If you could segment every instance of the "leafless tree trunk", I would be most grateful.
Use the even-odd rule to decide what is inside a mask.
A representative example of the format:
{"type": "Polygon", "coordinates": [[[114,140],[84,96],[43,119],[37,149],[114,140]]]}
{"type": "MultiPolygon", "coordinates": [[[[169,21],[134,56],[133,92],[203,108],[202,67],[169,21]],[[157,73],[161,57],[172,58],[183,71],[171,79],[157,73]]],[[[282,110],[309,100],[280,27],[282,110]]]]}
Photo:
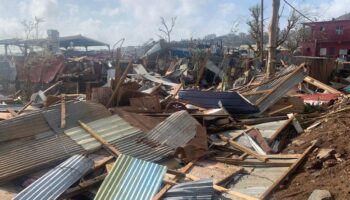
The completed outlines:
{"type": "Polygon", "coordinates": [[[171,32],[172,32],[175,25],[175,24],[177,17],[172,17],[171,20],[171,24],[167,24],[165,19],[163,18],[165,17],[160,17],[161,21],[161,26],[163,26],[159,28],[159,30],[161,34],[159,35],[158,36],[164,39],[169,42],[171,41],[171,32]]]}
{"type": "Polygon", "coordinates": [[[272,0],[272,14],[270,23],[269,28],[269,35],[268,54],[268,63],[266,73],[267,76],[270,77],[274,74],[274,70],[276,62],[276,50],[277,46],[278,30],[278,17],[279,19],[278,13],[280,5],[280,0],[272,0]]]}

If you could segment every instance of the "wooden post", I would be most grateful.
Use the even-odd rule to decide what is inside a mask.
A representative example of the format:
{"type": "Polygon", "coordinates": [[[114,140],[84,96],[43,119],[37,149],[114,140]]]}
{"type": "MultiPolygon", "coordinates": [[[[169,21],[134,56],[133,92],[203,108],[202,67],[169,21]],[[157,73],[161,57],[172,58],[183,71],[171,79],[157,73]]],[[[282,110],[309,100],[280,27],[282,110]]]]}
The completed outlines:
{"type": "Polygon", "coordinates": [[[260,155],[252,150],[234,141],[230,140],[229,141],[230,145],[237,149],[241,150],[241,151],[246,153],[254,157],[263,162],[266,162],[268,158],[264,156],[260,155]]]}
{"type": "Polygon", "coordinates": [[[132,65],[132,61],[131,59],[128,65],[118,82],[117,85],[114,90],[111,97],[110,98],[107,104],[107,108],[108,108],[112,105],[113,101],[115,98],[119,90],[127,75],[128,71],[132,68],[133,64],[132,65]]]}
{"type": "Polygon", "coordinates": [[[64,128],[65,128],[66,122],[66,118],[65,120],[66,114],[66,107],[65,103],[66,105],[65,98],[65,94],[62,94],[61,97],[61,126],[59,127],[64,128]]]}
{"type": "Polygon", "coordinates": [[[108,151],[112,153],[115,157],[119,156],[121,153],[113,146],[107,141],[103,138],[94,130],[86,124],[79,120],[79,125],[93,137],[99,142],[100,142],[103,147],[104,148],[108,151]]]}

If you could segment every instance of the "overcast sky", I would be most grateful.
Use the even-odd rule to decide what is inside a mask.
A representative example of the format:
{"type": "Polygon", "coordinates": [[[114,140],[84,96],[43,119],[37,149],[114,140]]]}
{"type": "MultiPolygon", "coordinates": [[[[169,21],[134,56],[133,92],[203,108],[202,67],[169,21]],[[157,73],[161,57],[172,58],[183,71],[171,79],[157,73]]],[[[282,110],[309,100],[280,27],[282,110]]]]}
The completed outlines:
{"type": "MultiPolygon", "coordinates": [[[[233,21],[239,21],[238,31],[246,33],[247,29],[246,23],[248,18],[248,8],[260,2],[260,0],[0,0],[0,39],[15,38],[24,38],[23,26],[19,22],[24,19],[32,19],[36,16],[46,20],[40,26],[42,37],[46,37],[46,29],[55,29],[59,30],[61,36],[80,34],[105,42],[112,44],[121,38],[126,38],[126,45],[138,45],[152,38],[156,40],[160,38],[157,35],[160,22],[159,17],[162,16],[169,20],[172,16],[177,16],[176,26],[174,28],[173,39],[178,40],[192,37],[197,38],[213,33],[220,35],[229,33],[232,27],[233,21]]],[[[299,9],[317,13],[319,20],[331,19],[345,13],[350,12],[350,7],[344,5],[350,5],[350,0],[289,0],[289,2],[299,9]]],[[[268,25],[269,15],[271,11],[271,0],[265,0],[265,24],[268,25]]],[[[281,25],[285,24],[285,20],[290,10],[289,6],[285,5],[281,25]]],[[[281,8],[285,4],[281,1],[281,8]]]]}

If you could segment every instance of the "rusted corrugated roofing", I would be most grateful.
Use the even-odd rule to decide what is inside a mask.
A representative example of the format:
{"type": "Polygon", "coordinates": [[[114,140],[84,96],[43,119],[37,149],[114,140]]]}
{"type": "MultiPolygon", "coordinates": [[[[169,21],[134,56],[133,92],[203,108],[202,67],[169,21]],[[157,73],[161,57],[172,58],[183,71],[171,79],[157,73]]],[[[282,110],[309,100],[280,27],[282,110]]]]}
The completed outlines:
{"type": "Polygon", "coordinates": [[[40,111],[31,112],[33,113],[18,116],[14,118],[2,121],[0,121],[0,142],[6,141],[14,139],[26,137],[30,136],[51,130],[45,119],[41,113],[40,111]]]}
{"type": "Polygon", "coordinates": [[[19,146],[14,146],[9,148],[3,149],[0,153],[0,182],[2,182],[13,179],[26,174],[37,171],[44,167],[48,165],[55,164],[75,154],[80,154],[86,152],[83,148],[64,134],[60,134],[47,137],[42,139],[36,140],[32,140],[25,142],[19,146]]]}
{"type": "Polygon", "coordinates": [[[153,163],[141,160],[125,155],[122,155],[118,157],[118,158],[113,167],[111,172],[109,173],[100,187],[94,199],[95,200],[112,200],[119,199],[138,200],[140,199],[145,200],[151,200],[154,195],[156,194],[160,187],[166,172],[166,167],[153,163]]]}
{"type": "MultiPolygon", "coordinates": [[[[52,130],[57,133],[61,133],[64,131],[60,127],[60,117],[61,119],[60,110],[60,105],[56,105],[47,108],[40,111],[35,111],[31,113],[18,116],[14,118],[8,120],[0,121],[0,142],[21,138],[23,138],[50,131],[52,130]]],[[[88,122],[96,120],[111,115],[108,111],[103,105],[90,102],[68,102],[66,105],[66,129],[71,128],[78,125],[77,120],[83,120],[88,122]]]]}
{"type": "Polygon", "coordinates": [[[18,194],[13,200],[41,200],[56,199],[67,189],[76,182],[86,173],[93,167],[93,161],[81,155],[74,155],[53,169],[48,172],[33,183],[18,194]]]}

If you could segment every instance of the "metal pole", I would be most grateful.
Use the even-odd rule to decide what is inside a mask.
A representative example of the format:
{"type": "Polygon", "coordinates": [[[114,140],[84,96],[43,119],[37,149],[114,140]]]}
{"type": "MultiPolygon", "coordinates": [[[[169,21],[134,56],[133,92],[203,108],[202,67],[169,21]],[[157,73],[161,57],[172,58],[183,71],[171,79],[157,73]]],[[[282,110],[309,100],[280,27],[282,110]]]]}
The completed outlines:
{"type": "Polygon", "coordinates": [[[261,15],[261,28],[260,26],[261,30],[261,50],[260,55],[261,53],[260,58],[262,67],[264,67],[264,62],[263,64],[264,58],[264,40],[263,42],[264,38],[264,34],[263,19],[263,4],[264,0],[261,0],[261,5],[260,7],[261,11],[260,9],[261,15]]]}

